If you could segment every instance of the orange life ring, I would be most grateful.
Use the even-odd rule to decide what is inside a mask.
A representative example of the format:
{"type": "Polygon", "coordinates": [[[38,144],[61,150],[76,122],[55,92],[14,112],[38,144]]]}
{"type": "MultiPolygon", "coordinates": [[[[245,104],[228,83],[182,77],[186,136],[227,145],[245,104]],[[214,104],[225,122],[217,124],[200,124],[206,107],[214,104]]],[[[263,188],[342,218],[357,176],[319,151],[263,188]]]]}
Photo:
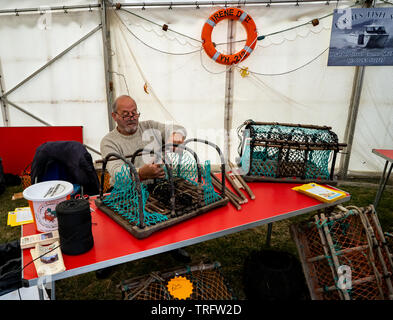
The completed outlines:
{"type": "Polygon", "coordinates": [[[201,38],[203,42],[203,47],[208,56],[218,63],[228,65],[236,64],[245,59],[249,56],[256,46],[257,38],[258,37],[255,23],[251,17],[247,13],[240,9],[239,8],[229,8],[221,9],[212,14],[203,26],[201,38]],[[240,21],[245,28],[247,33],[247,40],[243,49],[235,54],[229,55],[222,54],[221,52],[217,51],[211,39],[212,30],[217,23],[225,19],[231,19],[240,21]]]}

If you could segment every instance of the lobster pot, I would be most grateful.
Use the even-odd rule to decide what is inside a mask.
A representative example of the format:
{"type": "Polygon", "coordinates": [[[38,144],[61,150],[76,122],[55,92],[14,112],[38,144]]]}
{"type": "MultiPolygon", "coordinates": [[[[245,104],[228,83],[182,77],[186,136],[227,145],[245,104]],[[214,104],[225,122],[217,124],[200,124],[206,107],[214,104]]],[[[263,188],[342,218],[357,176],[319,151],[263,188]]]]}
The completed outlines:
{"type": "Polygon", "coordinates": [[[345,145],[339,144],[337,135],[331,131],[331,127],[325,127],[309,125],[298,125],[247,121],[244,128],[241,143],[239,150],[240,158],[240,165],[247,181],[289,181],[306,182],[317,181],[321,182],[333,180],[335,162],[338,151],[345,145]],[[329,163],[331,163],[331,168],[329,171],[329,163]]]}
{"type": "MultiPolygon", "coordinates": [[[[101,178],[101,190],[100,197],[95,201],[98,207],[138,239],[145,238],[157,231],[171,226],[216,208],[227,204],[229,200],[222,192],[218,194],[213,187],[209,160],[201,164],[195,152],[184,145],[175,152],[170,148],[163,147],[162,154],[155,154],[161,159],[165,174],[165,178],[155,179],[141,182],[133,164],[136,157],[152,153],[152,150],[137,150],[129,161],[119,155],[109,154],[104,161],[102,172],[104,173],[106,164],[110,157],[115,157],[124,161],[121,171],[116,174],[113,189],[110,194],[103,196],[103,178],[101,178]]],[[[224,159],[220,152],[222,160],[222,170],[225,170],[224,159]]],[[[226,183],[222,179],[222,184],[226,183]]]]}
{"type": "Polygon", "coordinates": [[[363,208],[358,208],[353,206],[344,208],[339,206],[330,214],[326,217],[324,214],[316,215],[309,221],[291,225],[290,230],[297,247],[309,290],[311,298],[315,300],[393,300],[393,294],[393,267],[392,258],[374,208],[370,206],[363,208]]]}
{"type": "Polygon", "coordinates": [[[176,268],[176,270],[172,270],[160,272],[152,272],[151,274],[123,281],[118,287],[121,291],[124,300],[215,300],[231,300],[235,298],[231,289],[220,271],[221,267],[219,261],[211,264],[206,264],[202,263],[189,266],[186,268],[176,268]],[[178,296],[171,288],[170,281],[176,277],[181,278],[190,286],[184,296],[178,296]]]}

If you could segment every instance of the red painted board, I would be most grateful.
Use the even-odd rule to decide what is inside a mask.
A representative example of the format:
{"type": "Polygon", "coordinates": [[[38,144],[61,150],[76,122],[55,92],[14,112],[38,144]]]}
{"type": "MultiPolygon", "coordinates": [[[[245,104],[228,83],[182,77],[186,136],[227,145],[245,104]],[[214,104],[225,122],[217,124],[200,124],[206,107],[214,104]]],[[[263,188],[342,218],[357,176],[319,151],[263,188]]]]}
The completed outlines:
{"type": "MultiPolygon", "coordinates": [[[[287,218],[292,215],[306,213],[319,209],[321,202],[291,189],[301,184],[279,183],[248,183],[257,199],[252,200],[246,195],[249,200],[239,211],[230,204],[213,210],[155,233],[147,238],[139,240],[133,236],[96,207],[91,197],[91,206],[94,210],[92,214],[94,245],[91,250],[83,254],[75,256],[63,255],[66,271],[75,274],[87,272],[85,267],[98,263],[135,254],[140,254],[147,250],[155,249],[156,252],[164,252],[169,248],[160,248],[172,244],[184,242],[184,245],[195,243],[250,228],[261,221],[273,222],[269,219],[279,220],[287,218]],[[198,241],[201,236],[203,240],[198,241]]],[[[37,278],[35,266],[31,264],[24,269],[23,277],[28,280],[37,278]]],[[[23,236],[39,233],[35,230],[34,224],[23,225],[23,236]]],[[[24,249],[23,254],[23,264],[25,265],[32,260],[29,249],[24,249]]],[[[127,257],[127,261],[134,259],[131,257],[127,257]]],[[[146,253],[147,257],[153,253],[146,253]]]]}
{"type": "Polygon", "coordinates": [[[37,147],[46,142],[51,141],[77,141],[83,143],[83,126],[52,126],[50,127],[0,127],[0,157],[2,161],[4,172],[13,174],[20,175],[25,168],[32,162],[37,147]]]}

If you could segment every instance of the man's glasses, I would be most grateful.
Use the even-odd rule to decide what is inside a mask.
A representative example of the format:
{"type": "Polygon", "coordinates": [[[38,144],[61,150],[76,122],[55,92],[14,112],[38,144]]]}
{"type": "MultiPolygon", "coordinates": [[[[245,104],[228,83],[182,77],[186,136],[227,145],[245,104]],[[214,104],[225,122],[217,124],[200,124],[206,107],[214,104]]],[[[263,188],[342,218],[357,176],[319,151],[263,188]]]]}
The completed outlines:
{"type": "Polygon", "coordinates": [[[116,112],[114,113],[118,114],[121,118],[122,117],[123,120],[128,120],[139,118],[140,114],[140,112],[135,112],[131,113],[125,112],[121,114],[121,115],[116,112]]]}

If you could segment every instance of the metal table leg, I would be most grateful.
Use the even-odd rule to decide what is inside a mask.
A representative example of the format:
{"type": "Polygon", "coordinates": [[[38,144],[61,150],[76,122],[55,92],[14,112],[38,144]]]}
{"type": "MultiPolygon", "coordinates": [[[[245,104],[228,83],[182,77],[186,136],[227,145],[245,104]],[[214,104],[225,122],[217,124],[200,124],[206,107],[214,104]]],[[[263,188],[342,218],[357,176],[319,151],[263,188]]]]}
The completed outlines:
{"type": "Polygon", "coordinates": [[[273,223],[269,223],[268,226],[266,241],[266,246],[269,247],[270,247],[271,239],[272,229],[273,223]]]}
{"type": "Polygon", "coordinates": [[[383,172],[381,177],[380,184],[376,197],[374,201],[374,208],[376,209],[378,205],[383,192],[388,181],[393,167],[393,163],[391,164],[389,169],[387,175],[385,176],[389,161],[386,161],[383,172]]]}
{"type": "Polygon", "coordinates": [[[44,276],[39,278],[37,285],[40,300],[46,300],[50,299],[51,300],[55,300],[55,281],[52,281],[51,276],[44,276]]]}

